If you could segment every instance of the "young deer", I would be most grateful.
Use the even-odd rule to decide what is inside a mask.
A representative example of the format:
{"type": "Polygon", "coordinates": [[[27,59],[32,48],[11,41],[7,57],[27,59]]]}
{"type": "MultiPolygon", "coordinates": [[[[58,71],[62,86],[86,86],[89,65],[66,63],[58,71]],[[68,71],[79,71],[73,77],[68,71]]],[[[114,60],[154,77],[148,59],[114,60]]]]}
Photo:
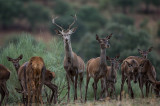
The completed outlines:
{"type": "MultiPolygon", "coordinates": [[[[143,74],[141,74],[141,81],[139,81],[143,91],[143,86],[145,83],[146,89],[146,96],[147,98],[150,90],[151,84],[148,80],[147,82],[147,80],[144,76],[143,78],[143,74]]],[[[147,50],[144,50],[138,49],[138,51],[142,56],[144,59],[147,59],[148,53],[152,51],[153,47],[151,47],[147,50]]],[[[156,67],[152,66],[153,70],[152,69],[152,73],[155,79],[156,79],[156,73],[155,68],[156,67]]]]}
{"type": "Polygon", "coordinates": [[[85,65],[83,60],[78,55],[72,51],[71,40],[71,38],[70,38],[72,34],[76,31],[76,27],[72,28],[71,28],[74,24],[76,20],[76,15],[75,15],[73,23],[71,24],[67,30],[66,30],[57,24],[55,23],[55,19],[52,20],[52,23],[56,25],[56,26],[61,29],[59,30],[55,29],[56,33],[56,34],[61,35],[63,39],[64,43],[65,52],[64,63],[64,68],[66,72],[66,74],[68,85],[68,103],[70,100],[70,79],[73,82],[74,86],[74,101],[77,100],[77,85],[78,75],[80,78],[80,87],[81,101],[82,103],[82,92],[81,88],[83,79],[83,74],[85,69],[85,65]]]}
{"type": "Polygon", "coordinates": [[[108,70],[107,68],[106,57],[106,48],[109,48],[110,47],[109,40],[111,38],[112,34],[108,36],[105,38],[101,39],[97,36],[99,35],[96,35],[96,39],[98,42],[100,46],[101,50],[100,57],[90,59],[87,63],[87,71],[86,86],[85,101],[87,101],[87,94],[88,86],[91,76],[94,80],[94,83],[92,84],[94,92],[94,97],[96,101],[97,84],[100,78],[101,80],[103,77],[104,81],[103,85],[104,87],[102,88],[104,92],[105,89],[105,96],[107,96],[106,85],[106,74],[108,70]]]}
{"type": "Polygon", "coordinates": [[[6,85],[6,81],[8,80],[10,76],[10,72],[6,67],[1,64],[0,65],[0,91],[1,97],[0,106],[1,106],[1,105],[3,101],[5,96],[6,96],[6,98],[5,105],[8,101],[9,92],[6,85]]]}
{"type": "MultiPolygon", "coordinates": [[[[111,58],[107,56],[106,57],[107,60],[110,61],[111,66],[107,66],[108,70],[107,75],[106,73],[107,81],[107,85],[108,87],[106,88],[111,88],[110,95],[111,97],[114,92],[114,95],[116,98],[115,85],[117,81],[117,70],[118,70],[120,66],[119,66],[122,61],[123,60],[116,60],[121,56],[119,55],[115,56],[117,57],[111,58]]],[[[107,91],[109,92],[108,89],[107,91]]]]}
{"type": "Polygon", "coordinates": [[[137,83],[137,81],[139,77],[140,73],[138,69],[139,64],[138,63],[136,60],[132,59],[125,59],[122,64],[121,67],[122,78],[121,89],[120,96],[120,100],[122,100],[122,93],[124,84],[127,79],[128,89],[128,93],[131,94],[131,97],[134,98],[134,94],[131,86],[131,82],[133,79],[134,83],[137,83]]]}
{"type": "MultiPolygon", "coordinates": [[[[159,90],[160,84],[160,82],[157,81],[155,75],[155,69],[151,63],[148,59],[144,59],[140,61],[139,65],[139,69],[142,74],[141,78],[142,76],[142,83],[140,84],[143,84],[147,82],[152,84],[153,87],[155,91],[155,92],[157,96],[157,90],[159,94],[160,88],[159,90]]],[[[146,91],[147,94],[149,91],[148,89],[148,92],[146,91]]],[[[142,87],[144,86],[142,85],[141,85],[142,87]]]]}
{"type": "MultiPolygon", "coordinates": [[[[146,96],[148,97],[149,90],[150,86],[150,84],[144,76],[143,78],[143,74],[145,74],[141,72],[140,76],[138,80],[139,80],[139,86],[141,90],[142,96],[142,98],[144,98],[143,87],[144,83],[146,86],[146,96]]],[[[138,63],[139,65],[141,61],[147,58],[149,52],[151,52],[153,47],[151,47],[147,50],[142,50],[138,49],[139,53],[143,56],[142,57],[134,56],[130,56],[126,59],[135,59],[138,63]]],[[[153,68],[153,74],[156,79],[156,72],[154,66],[152,66],[153,68]]]]}
{"type": "MultiPolygon", "coordinates": [[[[51,70],[46,70],[45,77],[45,79],[44,84],[52,90],[52,94],[50,99],[49,102],[50,104],[52,101],[54,96],[54,102],[56,105],[57,101],[57,92],[58,88],[54,83],[53,85],[51,81],[55,78],[55,73],[50,71],[51,70]]],[[[23,57],[22,53],[20,56],[15,59],[11,58],[12,57],[7,57],[8,61],[10,61],[14,64],[13,65],[15,68],[17,72],[18,75],[18,71],[22,71],[18,69],[20,69],[20,65],[19,62],[23,57]]],[[[17,92],[24,94],[23,93],[23,88],[24,88],[26,87],[21,85],[23,84],[20,83],[21,87],[21,90],[17,88],[16,87],[17,92]]],[[[23,102],[25,102],[25,99],[23,94],[23,102]]],[[[24,65],[23,64],[21,69],[24,69],[24,65]]],[[[21,77],[23,77],[25,76],[22,74],[20,74],[24,76],[21,77]]],[[[28,64],[27,62],[26,65],[28,64]]]]}

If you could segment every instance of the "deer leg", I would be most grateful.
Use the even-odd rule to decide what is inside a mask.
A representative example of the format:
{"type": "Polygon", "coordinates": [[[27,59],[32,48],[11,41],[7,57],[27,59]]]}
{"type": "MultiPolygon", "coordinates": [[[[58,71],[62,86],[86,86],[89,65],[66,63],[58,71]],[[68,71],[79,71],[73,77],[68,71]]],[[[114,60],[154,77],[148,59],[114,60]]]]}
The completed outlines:
{"type": "Polygon", "coordinates": [[[1,87],[4,92],[6,97],[5,104],[5,106],[8,101],[9,92],[6,85],[6,82],[4,82],[0,85],[3,85],[1,87]]]}
{"type": "Polygon", "coordinates": [[[57,93],[58,87],[50,82],[51,81],[45,81],[44,84],[52,90],[52,94],[50,99],[49,102],[50,104],[52,101],[54,96],[54,104],[58,103],[57,102],[57,93]]]}
{"type": "Polygon", "coordinates": [[[103,97],[104,89],[104,85],[103,87],[104,81],[102,77],[101,79],[101,90],[100,99],[104,98],[103,97]]]}
{"type": "Polygon", "coordinates": [[[77,86],[78,76],[78,72],[75,77],[75,90],[74,101],[77,100],[77,86]]]}
{"type": "Polygon", "coordinates": [[[2,87],[0,87],[1,98],[0,105],[1,106],[2,103],[4,99],[5,95],[5,93],[2,87]]]}
{"type": "Polygon", "coordinates": [[[142,94],[142,98],[144,98],[143,87],[143,81],[142,76],[140,76],[139,81],[139,86],[142,94]]]}
{"type": "Polygon", "coordinates": [[[127,79],[128,79],[127,85],[128,83],[128,94],[130,94],[132,99],[134,98],[134,97],[133,91],[131,85],[130,77],[129,75],[127,79]]]}
{"type": "Polygon", "coordinates": [[[122,100],[122,94],[123,88],[126,78],[122,73],[122,80],[121,87],[120,96],[120,100],[122,100]]]}
{"type": "Polygon", "coordinates": [[[68,87],[68,99],[67,101],[69,104],[70,100],[70,84],[69,75],[67,73],[66,75],[68,87]]]}
{"type": "Polygon", "coordinates": [[[97,84],[98,80],[96,79],[94,79],[94,84],[93,82],[92,86],[94,90],[94,96],[96,102],[97,99],[96,95],[97,89],[97,84]]]}
{"type": "Polygon", "coordinates": [[[83,73],[81,73],[80,76],[80,89],[81,101],[82,103],[82,85],[83,77],[83,73]]]}
{"type": "Polygon", "coordinates": [[[149,82],[147,82],[145,83],[146,89],[146,97],[148,97],[150,85],[149,82]]]}
{"type": "Polygon", "coordinates": [[[87,94],[88,86],[90,79],[91,78],[87,75],[86,81],[86,85],[85,98],[85,103],[87,100],[87,94]]]}

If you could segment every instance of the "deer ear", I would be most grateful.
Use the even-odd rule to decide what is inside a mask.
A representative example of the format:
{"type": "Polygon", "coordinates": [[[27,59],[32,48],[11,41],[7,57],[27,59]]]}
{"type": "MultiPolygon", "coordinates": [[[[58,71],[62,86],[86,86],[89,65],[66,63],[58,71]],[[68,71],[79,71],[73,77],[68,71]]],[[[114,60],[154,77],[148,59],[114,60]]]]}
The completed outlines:
{"type": "Polygon", "coordinates": [[[59,30],[55,29],[55,31],[57,35],[61,35],[61,32],[59,30]]]}
{"type": "Polygon", "coordinates": [[[110,39],[112,36],[112,32],[110,35],[105,38],[110,39]]]}
{"type": "Polygon", "coordinates": [[[71,29],[72,33],[74,33],[76,31],[77,27],[75,27],[71,29]]]}
{"type": "Polygon", "coordinates": [[[99,43],[100,41],[99,36],[96,34],[96,39],[99,43]]]}
{"type": "Polygon", "coordinates": [[[119,54],[114,58],[118,59],[120,56],[120,54],[119,54]]]}
{"type": "Polygon", "coordinates": [[[23,57],[23,56],[22,53],[18,58],[20,61],[23,57]]]}
{"type": "Polygon", "coordinates": [[[120,61],[119,59],[119,63],[122,63],[123,62],[122,58],[120,61]]]}
{"type": "Polygon", "coordinates": [[[148,52],[151,52],[153,48],[154,47],[150,47],[148,50],[148,52]]]}
{"type": "Polygon", "coordinates": [[[12,58],[11,58],[7,56],[8,61],[12,61],[12,58]]]}
{"type": "Polygon", "coordinates": [[[110,60],[110,57],[108,56],[106,56],[106,60],[110,60]]]}
{"type": "Polygon", "coordinates": [[[138,51],[141,55],[142,53],[142,52],[139,48],[138,51]]]}

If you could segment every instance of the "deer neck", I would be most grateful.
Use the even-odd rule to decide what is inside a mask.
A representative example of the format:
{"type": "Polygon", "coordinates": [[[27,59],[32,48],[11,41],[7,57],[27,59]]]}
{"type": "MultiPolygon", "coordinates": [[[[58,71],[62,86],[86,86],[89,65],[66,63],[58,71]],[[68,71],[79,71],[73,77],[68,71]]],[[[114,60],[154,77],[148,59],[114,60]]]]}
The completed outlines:
{"type": "Polygon", "coordinates": [[[72,63],[73,57],[73,53],[71,43],[69,40],[68,42],[66,42],[64,43],[65,51],[65,56],[68,62],[72,63]]]}
{"type": "Polygon", "coordinates": [[[111,76],[115,76],[116,72],[115,73],[115,68],[114,64],[111,63],[111,76]]]}
{"type": "Polygon", "coordinates": [[[16,72],[18,73],[18,71],[20,67],[19,63],[18,66],[19,67],[15,67],[16,72]]]}
{"type": "Polygon", "coordinates": [[[101,49],[100,60],[100,66],[105,66],[106,68],[106,49],[101,49]]]}

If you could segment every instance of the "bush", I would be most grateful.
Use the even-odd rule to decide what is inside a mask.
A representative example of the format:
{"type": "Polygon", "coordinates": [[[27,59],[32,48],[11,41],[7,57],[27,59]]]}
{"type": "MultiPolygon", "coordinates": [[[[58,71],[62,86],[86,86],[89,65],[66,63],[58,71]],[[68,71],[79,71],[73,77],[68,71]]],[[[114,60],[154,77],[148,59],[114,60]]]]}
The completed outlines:
{"type": "Polygon", "coordinates": [[[17,18],[19,18],[22,13],[23,9],[22,2],[19,0],[16,1],[16,2],[13,0],[0,0],[0,21],[1,19],[0,24],[0,26],[4,29],[8,28],[14,23],[14,19],[17,18]]]}
{"type": "Polygon", "coordinates": [[[29,2],[25,8],[25,17],[28,21],[30,25],[31,29],[32,29],[37,25],[41,23],[46,22],[50,19],[50,10],[47,8],[39,4],[32,2],[30,2],[30,4],[29,2]]]}
{"type": "Polygon", "coordinates": [[[122,24],[127,26],[130,25],[134,25],[134,19],[130,17],[123,14],[116,14],[112,16],[112,22],[119,23],[117,24],[122,24]]]}
{"type": "MultiPolygon", "coordinates": [[[[61,41],[54,39],[50,42],[47,45],[41,42],[39,42],[35,43],[35,39],[29,35],[27,34],[23,34],[18,38],[17,36],[18,42],[15,44],[14,42],[10,42],[5,48],[1,49],[0,50],[0,63],[7,67],[11,72],[11,74],[10,78],[7,82],[7,87],[9,90],[10,95],[9,96],[9,103],[21,102],[21,95],[19,94],[15,91],[15,87],[20,87],[18,79],[17,74],[11,62],[7,61],[7,56],[14,58],[16,58],[21,54],[23,54],[23,58],[20,62],[21,65],[25,62],[29,60],[32,56],[41,56],[44,60],[46,67],[52,71],[54,71],[56,74],[56,78],[55,82],[58,86],[61,82],[63,84],[65,81],[65,77],[64,79],[65,73],[65,72],[63,69],[63,46],[61,41]]],[[[49,91],[47,87],[47,91],[50,92],[50,90],[49,91]]],[[[45,100],[46,100],[45,96],[44,99],[45,100]]],[[[64,94],[60,95],[63,96],[63,95],[64,94]]],[[[50,94],[52,93],[48,93],[50,94]]]]}
{"type": "Polygon", "coordinates": [[[159,38],[160,36],[160,20],[158,23],[157,35],[159,38]]]}
{"type": "Polygon", "coordinates": [[[100,28],[104,27],[104,26],[106,23],[106,21],[97,9],[93,7],[89,6],[85,6],[81,8],[80,8],[78,16],[78,18],[80,18],[82,22],[84,22],[89,30],[92,32],[94,32],[98,30],[100,28]]]}
{"type": "Polygon", "coordinates": [[[56,0],[56,1],[55,5],[53,9],[55,13],[55,14],[60,15],[66,15],[71,14],[73,10],[70,5],[66,2],[62,0],[56,0]]]}

